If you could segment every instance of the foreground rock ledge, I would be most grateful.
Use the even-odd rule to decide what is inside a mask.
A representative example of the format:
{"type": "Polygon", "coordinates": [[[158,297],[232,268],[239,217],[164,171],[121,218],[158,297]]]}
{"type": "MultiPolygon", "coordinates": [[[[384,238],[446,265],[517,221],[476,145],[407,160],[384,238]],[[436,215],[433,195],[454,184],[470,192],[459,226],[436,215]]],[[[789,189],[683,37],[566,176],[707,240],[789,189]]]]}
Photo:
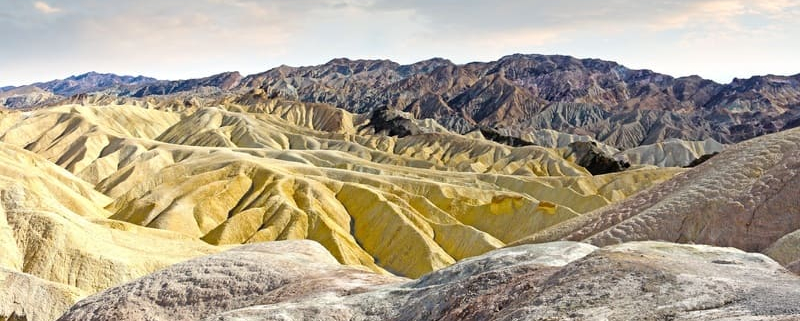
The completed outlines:
{"type": "Polygon", "coordinates": [[[134,281],[102,292],[79,302],[58,320],[606,320],[712,320],[725,319],[748,320],[797,320],[800,316],[800,279],[766,256],[728,248],[655,242],[637,242],[598,248],[583,243],[559,242],[505,248],[466,260],[413,281],[381,275],[338,264],[320,245],[311,241],[286,241],[247,245],[219,254],[184,262],[134,281]]]}

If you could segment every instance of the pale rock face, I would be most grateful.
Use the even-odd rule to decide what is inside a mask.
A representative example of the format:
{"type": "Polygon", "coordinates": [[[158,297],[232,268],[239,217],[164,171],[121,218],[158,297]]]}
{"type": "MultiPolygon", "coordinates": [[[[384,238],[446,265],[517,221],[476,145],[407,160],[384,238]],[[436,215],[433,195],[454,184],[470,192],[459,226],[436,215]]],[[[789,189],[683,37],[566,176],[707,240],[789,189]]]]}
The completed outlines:
{"type": "Polygon", "coordinates": [[[586,320],[598,319],[621,320],[716,320],[725,319],[748,320],[790,320],[800,314],[800,277],[792,274],[764,255],[747,253],[730,248],[650,242],[630,243],[598,249],[586,244],[567,242],[528,245],[494,251],[456,264],[413,281],[388,278],[335,265],[332,258],[316,251],[320,247],[308,242],[274,242],[249,246],[176,265],[155,274],[93,296],[79,303],[59,320],[194,320],[201,316],[203,320],[561,320],[569,319],[586,320]],[[260,282],[243,282],[242,277],[253,274],[260,282]],[[225,291],[207,292],[223,286],[225,291]],[[299,254],[287,254],[286,247],[299,254]]]}
{"type": "Polygon", "coordinates": [[[800,274],[800,230],[797,230],[782,237],[763,252],[768,255],[788,268],[795,273],[800,274]]]}
{"type": "Polygon", "coordinates": [[[685,167],[702,156],[721,152],[726,147],[712,139],[708,139],[703,141],[686,141],[675,139],[671,139],[663,142],[650,145],[645,145],[619,152],[615,157],[624,159],[628,161],[632,164],[639,164],[654,165],[662,167],[685,167]]]}

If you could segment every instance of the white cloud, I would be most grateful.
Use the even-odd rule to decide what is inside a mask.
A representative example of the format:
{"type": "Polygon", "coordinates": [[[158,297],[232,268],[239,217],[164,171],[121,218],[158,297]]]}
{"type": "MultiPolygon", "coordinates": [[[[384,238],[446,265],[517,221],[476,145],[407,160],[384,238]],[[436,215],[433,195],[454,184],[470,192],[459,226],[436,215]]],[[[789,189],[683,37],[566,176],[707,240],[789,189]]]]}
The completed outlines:
{"type": "Polygon", "coordinates": [[[34,2],[34,8],[40,12],[46,14],[52,14],[56,13],[61,12],[61,8],[54,7],[46,3],[41,1],[36,1],[38,2],[34,2]]]}
{"type": "Polygon", "coordinates": [[[259,72],[281,64],[305,65],[322,63],[336,57],[365,58],[384,58],[406,63],[437,56],[460,63],[491,60],[513,53],[563,54],[614,60],[634,68],[646,68],[679,76],[694,73],[719,80],[748,73],[772,73],[787,74],[800,72],[800,60],[790,58],[800,50],[800,44],[791,37],[800,33],[800,0],[680,0],[658,1],[624,0],[513,0],[493,1],[471,0],[233,0],[0,0],[0,42],[8,45],[9,50],[0,50],[0,67],[5,82],[20,83],[66,76],[90,70],[142,74],[163,78],[197,77],[224,71],[259,72]]]}

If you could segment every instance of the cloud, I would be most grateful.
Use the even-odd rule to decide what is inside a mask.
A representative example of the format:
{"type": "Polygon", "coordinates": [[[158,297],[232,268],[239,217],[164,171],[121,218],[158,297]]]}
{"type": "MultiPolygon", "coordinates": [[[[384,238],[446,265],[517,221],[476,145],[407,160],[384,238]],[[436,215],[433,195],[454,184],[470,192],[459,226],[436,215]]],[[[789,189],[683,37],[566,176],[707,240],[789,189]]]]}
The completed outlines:
{"type": "Polygon", "coordinates": [[[656,30],[683,29],[726,29],[733,32],[744,32],[751,28],[745,28],[741,21],[742,17],[759,17],[764,20],[770,22],[759,27],[767,28],[779,24],[778,22],[787,18],[797,18],[791,16],[790,12],[800,7],[799,3],[795,0],[763,0],[759,1],[729,0],[705,0],[687,4],[679,10],[671,10],[653,20],[649,27],[656,30]]]}
{"type": "Polygon", "coordinates": [[[281,64],[302,65],[322,63],[334,57],[369,58],[388,58],[403,63],[439,56],[461,63],[478,60],[492,60],[515,52],[564,54],[615,60],[627,65],[680,75],[689,72],[719,79],[741,73],[756,70],[782,74],[800,72],[800,61],[788,58],[800,49],[800,43],[790,38],[800,32],[800,0],[680,0],[658,1],[622,0],[510,0],[498,1],[468,0],[241,0],[41,0],[7,0],[0,3],[0,41],[10,49],[0,51],[0,69],[5,79],[24,81],[61,77],[89,70],[144,74],[165,78],[184,78],[231,70],[259,72],[281,64]]]}
{"type": "Polygon", "coordinates": [[[61,9],[59,8],[54,7],[44,2],[40,1],[36,1],[33,5],[36,10],[42,13],[47,14],[52,14],[56,13],[61,12],[61,9]]]}

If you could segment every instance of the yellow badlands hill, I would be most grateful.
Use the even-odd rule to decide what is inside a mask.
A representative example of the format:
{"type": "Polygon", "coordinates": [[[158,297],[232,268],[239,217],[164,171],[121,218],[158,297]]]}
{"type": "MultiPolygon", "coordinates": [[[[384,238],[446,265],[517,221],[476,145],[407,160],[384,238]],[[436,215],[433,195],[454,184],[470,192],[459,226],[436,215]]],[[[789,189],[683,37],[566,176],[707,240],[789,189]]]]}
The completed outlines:
{"type": "Polygon", "coordinates": [[[67,106],[39,111],[23,116],[2,137],[6,142],[30,149],[73,172],[114,200],[105,208],[113,213],[112,218],[145,226],[177,231],[218,245],[286,239],[308,238],[319,241],[343,262],[414,277],[448,265],[461,258],[477,255],[524,237],[549,226],[620,199],[681,171],[674,169],[649,169],[596,177],[590,176],[584,169],[564,159],[558,150],[535,147],[514,148],[484,140],[472,139],[444,132],[398,138],[356,134],[359,117],[339,110],[316,112],[314,106],[296,105],[289,108],[264,108],[262,113],[231,112],[221,108],[206,108],[179,114],[126,106],[102,107],[67,106]],[[330,117],[332,113],[340,115],[337,124],[355,124],[338,126],[314,120],[312,116],[330,117]],[[334,132],[314,130],[317,125],[334,132]]]}
{"type": "Polygon", "coordinates": [[[326,106],[263,100],[248,107],[223,102],[219,106],[171,112],[132,106],[64,106],[27,112],[5,112],[0,120],[0,190],[3,194],[0,221],[0,293],[20,284],[47,292],[45,296],[23,291],[27,297],[0,300],[0,317],[25,311],[31,321],[51,319],[81,297],[185,259],[222,250],[225,245],[289,239],[312,239],[324,245],[338,261],[379,272],[415,277],[506,245],[556,224],[620,200],[684,171],[652,167],[593,177],[585,169],[563,158],[563,150],[535,147],[512,147],[435,129],[428,133],[399,138],[373,134],[369,118],[326,106]],[[52,308],[43,310],[45,306],[36,300],[52,300],[52,308]]]}
{"type": "Polygon", "coordinates": [[[109,287],[147,274],[164,267],[193,257],[212,253],[222,250],[178,233],[142,228],[132,224],[106,219],[111,214],[102,208],[110,200],[76,177],[37,155],[0,142],[0,254],[0,318],[13,315],[27,316],[27,320],[53,320],[78,299],[109,287]]]}

